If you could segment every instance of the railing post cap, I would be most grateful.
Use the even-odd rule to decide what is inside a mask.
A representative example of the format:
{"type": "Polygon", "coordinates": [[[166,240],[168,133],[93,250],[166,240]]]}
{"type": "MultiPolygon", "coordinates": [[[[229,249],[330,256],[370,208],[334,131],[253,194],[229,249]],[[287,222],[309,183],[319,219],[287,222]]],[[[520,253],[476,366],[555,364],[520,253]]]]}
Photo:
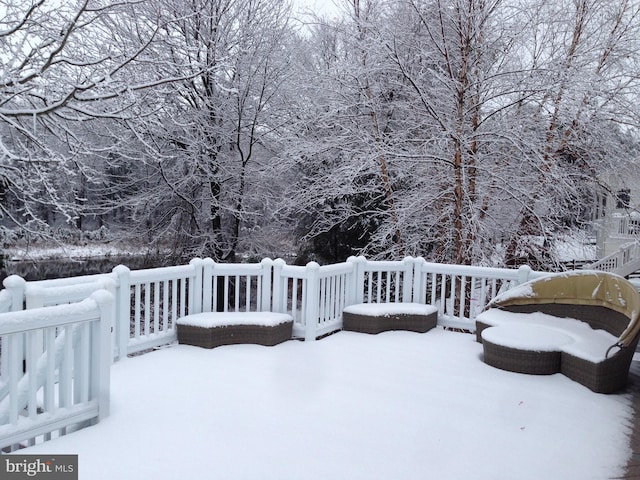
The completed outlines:
{"type": "Polygon", "coordinates": [[[26,281],[26,280],[21,277],[17,275],[11,275],[9,276],[3,280],[3,286],[6,288],[20,288],[24,287],[27,282],[26,281]]]}
{"type": "Polygon", "coordinates": [[[194,260],[200,260],[201,264],[207,266],[211,266],[215,265],[216,262],[210,257],[208,257],[202,260],[200,259],[192,259],[190,263],[194,265],[198,263],[199,262],[194,262],[194,260]]]}
{"type": "Polygon", "coordinates": [[[274,262],[271,258],[267,257],[266,257],[262,259],[260,263],[265,266],[270,266],[274,264],[274,262]]]}
{"type": "Polygon", "coordinates": [[[204,260],[200,258],[197,257],[190,260],[189,264],[192,265],[196,266],[197,265],[202,265],[204,262],[204,260]]]}
{"type": "Polygon", "coordinates": [[[518,282],[520,283],[524,283],[528,281],[532,270],[528,265],[522,265],[518,270],[518,282]]]}
{"type": "Polygon", "coordinates": [[[112,271],[114,273],[117,275],[122,275],[130,273],[130,269],[126,266],[121,264],[113,268],[112,271]]]}
{"type": "Polygon", "coordinates": [[[285,260],[281,258],[278,258],[273,261],[274,266],[281,267],[287,264],[285,260]]]}
{"type": "Polygon", "coordinates": [[[306,267],[313,270],[317,270],[321,267],[320,266],[317,262],[313,261],[312,261],[308,263],[307,263],[306,267]]]}

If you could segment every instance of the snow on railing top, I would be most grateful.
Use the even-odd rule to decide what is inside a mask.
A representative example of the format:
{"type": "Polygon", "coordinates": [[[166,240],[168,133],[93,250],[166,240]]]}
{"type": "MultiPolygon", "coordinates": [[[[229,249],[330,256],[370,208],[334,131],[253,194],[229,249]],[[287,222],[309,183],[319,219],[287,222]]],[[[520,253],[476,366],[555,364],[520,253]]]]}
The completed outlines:
{"type": "Polygon", "coordinates": [[[59,283],[47,284],[40,282],[28,282],[25,288],[25,299],[27,309],[50,306],[82,301],[87,298],[94,292],[101,290],[107,290],[115,294],[116,284],[115,280],[111,277],[105,275],[100,277],[86,278],[86,281],[78,283],[59,283]]]}

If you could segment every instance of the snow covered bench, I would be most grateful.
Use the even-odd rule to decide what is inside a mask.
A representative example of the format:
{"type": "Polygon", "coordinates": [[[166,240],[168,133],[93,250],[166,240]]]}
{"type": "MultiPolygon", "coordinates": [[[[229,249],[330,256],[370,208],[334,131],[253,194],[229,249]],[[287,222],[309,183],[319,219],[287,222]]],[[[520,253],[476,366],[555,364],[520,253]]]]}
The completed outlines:
{"type": "Polygon", "coordinates": [[[288,314],[265,312],[206,312],[184,316],[177,321],[178,337],[178,343],[210,348],[224,345],[241,344],[256,344],[268,346],[273,346],[288,340],[292,339],[293,318],[288,314]]]}
{"type": "Polygon", "coordinates": [[[343,330],[365,333],[374,334],[392,330],[404,330],[423,333],[435,327],[437,322],[437,307],[415,303],[399,303],[364,303],[348,306],[343,311],[343,330]]]}
{"type": "Polygon", "coordinates": [[[541,374],[561,373],[596,392],[609,393],[623,388],[626,384],[630,365],[638,342],[640,329],[640,296],[633,286],[622,277],[602,272],[579,271],[540,278],[517,287],[495,298],[476,319],[476,337],[483,345],[485,363],[503,369],[522,373],[541,374]]]}

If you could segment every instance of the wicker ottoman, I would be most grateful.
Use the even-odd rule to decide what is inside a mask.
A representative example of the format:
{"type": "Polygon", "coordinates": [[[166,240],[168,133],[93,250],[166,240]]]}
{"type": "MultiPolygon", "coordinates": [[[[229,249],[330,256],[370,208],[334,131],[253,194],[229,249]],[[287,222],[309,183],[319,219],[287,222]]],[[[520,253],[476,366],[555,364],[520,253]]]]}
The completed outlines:
{"type": "Polygon", "coordinates": [[[504,370],[520,373],[542,375],[549,375],[561,372],[561,346],[574,342],[571,337],[559,331],[544,327],[531,325],[503,325],[494,327],[489,327],[482,330],[482,341],[484,353],[484,362],[494,367],[504,370]]]}
{"type": "Polygon", "coordinates": [[[212,348],[224,345],[241,344],[256,344],[268,346],[273,346],[291,339],[292,335],[293,320],[291,315],[267,312],[209,312],[197,314],[188,315],[179,319],[177,323],[178,343],[208,348],[212,348]]]}
{"type": "Polygon", "coordinates": [[[433,306],[414,303],[371,303],[369,304],[357,304],[346,307],[343,312],[343,330],[363,333],[376,334],[386,331],[403,330],[424,333],[435,327],[437,323],[437,308],[433,306]]]}

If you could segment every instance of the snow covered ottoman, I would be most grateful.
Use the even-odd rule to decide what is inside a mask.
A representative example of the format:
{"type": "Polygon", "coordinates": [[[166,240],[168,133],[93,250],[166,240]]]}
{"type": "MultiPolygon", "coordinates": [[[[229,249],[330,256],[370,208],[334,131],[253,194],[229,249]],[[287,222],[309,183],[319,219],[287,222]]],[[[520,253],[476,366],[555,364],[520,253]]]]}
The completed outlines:
{"type": "Polygon", "coordinates": [[[179,343],[207,348],[213,348],[218,346],[236,344],[258,344],[268,346],[276,345],[292,338],[293,318],[288,314],[265,312],[206,312],[186,316],[178,319],[177,324],[179,343]]]}
{"type": "Polygon", "coordinates": [[[365,303],[348,306],[343,311],[343,330],[365,333],[374,334],[392,330],[404,330],[422,333],[426,332],[435,327],[437,323],[437,307],[415,303],[365,303]]]}

